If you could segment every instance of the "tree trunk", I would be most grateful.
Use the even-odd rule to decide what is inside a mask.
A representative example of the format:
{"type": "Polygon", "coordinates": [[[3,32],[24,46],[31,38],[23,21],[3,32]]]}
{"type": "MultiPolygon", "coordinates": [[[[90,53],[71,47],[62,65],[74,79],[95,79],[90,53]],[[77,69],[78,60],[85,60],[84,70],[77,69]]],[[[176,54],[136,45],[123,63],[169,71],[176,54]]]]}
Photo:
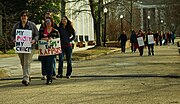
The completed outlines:
{"type": "Polygon", "coordinates": [[[96,41],[96,46],[101,46],[100,32],[100,28],[101,18],[101,1],[103,0],[99,0],[98,5],[98,19],[96,18],[95,11],[96,13],[95,9],[95,5],[93,4],[95,4],[94,0],[89,0],[89,2],[91,10],[92,17],[94,21],[94,26],[96,41]]]}
{"type": "Polygon", "coordinates": [[[66,4],[65,0],[62,0],[61,3],[61,19],[64,15],[65,17],[65,10],[66,4]]]}

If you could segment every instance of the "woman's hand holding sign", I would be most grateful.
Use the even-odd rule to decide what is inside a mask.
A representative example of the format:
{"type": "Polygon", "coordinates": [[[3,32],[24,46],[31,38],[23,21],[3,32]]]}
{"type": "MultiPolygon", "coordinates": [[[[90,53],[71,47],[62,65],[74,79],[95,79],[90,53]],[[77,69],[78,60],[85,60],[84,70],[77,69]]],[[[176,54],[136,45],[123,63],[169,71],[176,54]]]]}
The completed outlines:
{"type": "Polygon", "coordinates": [[[35,42],[35,40],[33,40],[32,39],[31,44],[34,44],[35,42]]]}
{"type": "Polygon", "coordinates": [[[48,41],[50,39],[46,37],[47,38],[42,38],[42,40],[44,40],[48,41]]]}

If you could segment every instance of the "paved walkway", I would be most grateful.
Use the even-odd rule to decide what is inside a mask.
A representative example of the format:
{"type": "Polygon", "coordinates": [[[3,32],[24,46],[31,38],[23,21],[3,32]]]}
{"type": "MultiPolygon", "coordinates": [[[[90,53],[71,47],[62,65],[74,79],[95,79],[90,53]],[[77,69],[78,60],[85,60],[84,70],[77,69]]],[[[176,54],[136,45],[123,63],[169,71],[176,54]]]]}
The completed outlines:
{"type": "MultiPolygon", "coordinates": [[[[15,57],[4,58],[0,58],[0,69],[5,71],[6,73],[7,78],[6,76],[6,78],[0,78],[1,79],[18,79],[22,77],[22,70],[20,65],[20,61],[18,57],[19,56],[15,56],[15,57]]],[[[32,70],[31,71],[31,76],[35,77],[39,77],[41,76],[40,72],[41,74],[41,65],[40,61],[37,61],[38,55],[39,54],[34,54],[33,57],[33,61],[31,65],[32,70]]],[[[77,48],[73,50],[73,52],[86,50],[87,49],[94,47],[95,46],[89,46],[87,47],[81,48],[77,48]]],[[[63,65],[66,66],[66,65],[67,64],[63,65]]],[[[58,67],[58,64],[57,65],[58,67]]]]}
{"type": "MultiPolygon", "coordinates": [[[[155,46],[155,56],[147,56],[147,49],[144,50],[144,54],[141,58],[138,53],[140,52],[132,53],[129,48],[125,53],[116,52],[112,54],[102,56],[95,59],[82,61],[73,61],[73,75],[71,79],[62,78],[62,79],[53,80],[53,83],[50,85],[45,85],[46,80],[40,80],[40,62],[36,61],[33,61],[31,70],[33,78],[29,86],[25,86],[21,84],[21,79],[15,80],[0,80],[0,104],[180,104],[180,79],[180,56],[177,49],[178,49],[176,45],[169,45],[165,46],[155,46]]],[[[19,63],[18,57],[12,58],[0,59],[0,64],[5,66],[4,70],[5,69],[10,71],[12,76],[10,78],[14,77],[18,78],[22,77],[21,73],[22,73],[19,63]]]]}
{"type": "MultiPolygon", "coordinates": [[[[22,70],[20,64],[19,58],[16,56],[17,57],[1,58],[0,61],[0,69],[2,69],[6,71],[7,76],[8,76],[10,77],[2,78],[0,79],[20,79],[22,76],[22,70]]],[[[37,78],[41,77],[41,65],[39,61],[37,61],[38,54],[36,54],[33,56],[33,60],[34,60],[31,65],[31,75],[33,78],[37,78]]],[[[162,51],[161,49],[166,49],[164,50],[163,51],[165,51],[167,52],[164,52],[164,53],[168,52],[171,52],[170,55],[178,54],[178,49],[177,45],[172,45],[170,44],[165,46],[159,47],[161,46],[156,46],[155,45],[156,51],[162,51]]],[[[82,48],[78,50],[73,50],[76,51],[87,50],[85,49],[90,48],[92,47],[85,47],[87,48],[82,48]]],[[[73,66],[76,66],[77,63],[75,62],[73,62],[73,66]]],[[[146,55],[147,51],[147,49],[145,49],[144,55],[146,55]]],[[[127,49],[127,52],[130,52],[130,49],[127,49]]],[[[180,39],[176,39],[176,42],[180,40],[180,39]]],[[[170,59],[169,62],[170,63],[172,63],[170,59]]],[[[161,52],[161,54],[163,58],[163,53],[162,54],[161,52]]],[[[66,64],[64,64],[65,66],[66,68],[66,64]]],[[[55,67],[58,67],[58,63],[57,66],[55,67]]],[[[137,53],[139,54],[138,51],[137,53]]],[[[167,59],[166,61],[168,61],[167,59]]]]}

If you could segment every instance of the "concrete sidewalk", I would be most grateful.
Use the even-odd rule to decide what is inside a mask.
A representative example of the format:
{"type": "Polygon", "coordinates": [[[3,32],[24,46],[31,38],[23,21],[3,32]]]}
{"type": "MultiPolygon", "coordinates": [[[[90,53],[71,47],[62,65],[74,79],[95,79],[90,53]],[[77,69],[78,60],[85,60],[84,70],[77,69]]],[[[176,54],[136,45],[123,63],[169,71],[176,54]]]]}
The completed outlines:
{"type": "MultiPolygon", "coordinates": [[[[20,61],[18,56],[14,56],[16,57],[2,58],[0,58],[0,71],[1,69],[4,73],[5,77],[1,78],[0,79],[1,80],[6,80],[17,79],[21,79],[22,77],[22,69],[20,65],[20,61]]],[[[31,77],[34,78],[40,78],[41,76],[41,65],[40,61],[37,60],[38,56],[38,54],[34,54],[33,57],[33,62],[31,64],[31,77]]],[[[81,60],[84,60],[98,57],[99,56],[112,53],[121,50],[118,48],[114,48],[113,50],[109,52],[96,55],[84,57],[81,57],[81,60]]],[[[95,46],[87,46],[89,47],[78,48],[74,49],[73,52],[77,52],[86,50],[90,48],[92,48],[95,46]]],[[[57,61],[56,68],[58,68],[58,63],[57,61]]],[[[64,63],[64,67],[66,67],[66,64],[65,64],[64,63]]],[[[72,64],[74,64],[73,62],[72,64]]],[[[65,62],[66,63],[66,60],[65,62]]]]}
{"type": "MultiPolygon", "coordinates": [[[[165,46],[155,46],[155,56],[147,56],[147,48],[144,49],[144,54],[141,58],[138,53],[140,52],[132,53],[130,49],[127,49],[125,53],[116,52],[112,54],[102,56],[95,59],[82,61],[73,61],[73,73],[71,79],[61,78],[52,81],[54,82],[50,85],[45,85],[46,80],[42,80],[38,77],[41,77],[40,62],[36,61],[33,61],[31,71],[33,79],[28,87],[21,84],[21,79],[14,80],[0,80],[0,104],[179,104],[180,102],[180,64],[180,56],[178,52],[178,46],[169,44],[165,46]]],[[[22,73],[20,66],[19,68],[19,63],[18,56],[14,59],[9,58],[4,64],[11,62],[13,66],[8,66],[4,69],[9,69],[11,73],[16,78],[22,78],[22,73]],[[15,76],[15,72],[20,72],[18,73],[15,76]]],[[[2,59],[0,59],[0,62],[2,66],[2,59]]],[[[66,73],[62,74],[65,75],[66,73]]],[[[12,79],[12,76],[10,78],[12,79]]]]}
{"type": "MultiPolygon", "coordinates": [[[[0,70],[3,70],[5,72],[6,76],[7,77],[1,78],[0,79],[0,80],[13,79],[21,79],[22,77],[22,70],[20,64],[20,62],[18,56],[15,57],[3,58],[0,59],[0,70]]],[[[35,54],[33,57],[33,61],[31,65],[31,74],[32,78],[40,78],[41,76],[41,64],[38,60],[37,62],[38,54],[35,54]]],[[[173,54],[177,54],[178,52],[178,47],[176,45],[172,45],[170,44],[166,46],[161,46],[167,49],[167,52],[171,50],[171,51],[175,51],[171,53],[173,54]],[[173,49],[171,48],[169,47],[173,47],[173,49]]],[[[84,60],[98,57],[105,54],[109,54],[117,51],[121,51],[119,50],[121,49],[117,48],[115,49],[110,52],[109,52],[102,54],[101,53],[97,55],[90,56],[82,58],[82,60],[84,60]]],[[[93,46],[89,46],[91,47],[87,47],[74,50],[74,52],[78,51],[82,51],[87,49],[90,48],[95,47],[93,46]]],[[[73,61],[73,66],[76,66],[77,61],[73,61]]],[[[146,54],[147,50],[148,49],[143,49],[145,50],[144,54],[146,54]]],[[[180,41],[180,39],[176,39],[175,42],[180,41]]],[[[130,49],[125,50],[128,52],[130,52],[130,49]]],[[[56,68],[58,68],[58,63],[57,61],[56,68]]],[[[66,64],[64,64],[64,67],[66,67],[66,64]]],[[[161,47],[159,46],[154,46],[157,47],[161,47]]],[[[137,53],[139,53],[138,51],[137,53]]],[[[171,63],[170,61],[169,63],[171,63]]]]}

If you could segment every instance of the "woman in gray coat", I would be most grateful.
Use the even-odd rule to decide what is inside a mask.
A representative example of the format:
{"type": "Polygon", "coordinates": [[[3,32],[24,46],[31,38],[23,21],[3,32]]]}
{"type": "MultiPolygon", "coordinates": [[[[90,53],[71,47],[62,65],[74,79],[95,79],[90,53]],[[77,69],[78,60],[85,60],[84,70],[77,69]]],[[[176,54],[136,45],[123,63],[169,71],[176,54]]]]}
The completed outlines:
{"type": "Polygon", "coordinates": [[[32,44],[30,49],[31,51],[31,53],[18,53],[18,54],[21,64],[23,71],[23,76],[22,85],[23,83],[26,87],[27,86],[29,85],[30,77],[30,65],[32,61],[32,57],[35,51],[35,44],[39,37],[39,33],[37,28],[35,24],[36,23],[34,23],[30,21],[28,21],[28,14],[29,14],[27,10],[23,10],[20,14],[20,17],[21,21],[17,22],[14,26],[11,33],[11,38],[14,43],[16,43],[15,36],[16,38],[16,29],[32,30],[32,35],[31,44],[32,44]]]}

